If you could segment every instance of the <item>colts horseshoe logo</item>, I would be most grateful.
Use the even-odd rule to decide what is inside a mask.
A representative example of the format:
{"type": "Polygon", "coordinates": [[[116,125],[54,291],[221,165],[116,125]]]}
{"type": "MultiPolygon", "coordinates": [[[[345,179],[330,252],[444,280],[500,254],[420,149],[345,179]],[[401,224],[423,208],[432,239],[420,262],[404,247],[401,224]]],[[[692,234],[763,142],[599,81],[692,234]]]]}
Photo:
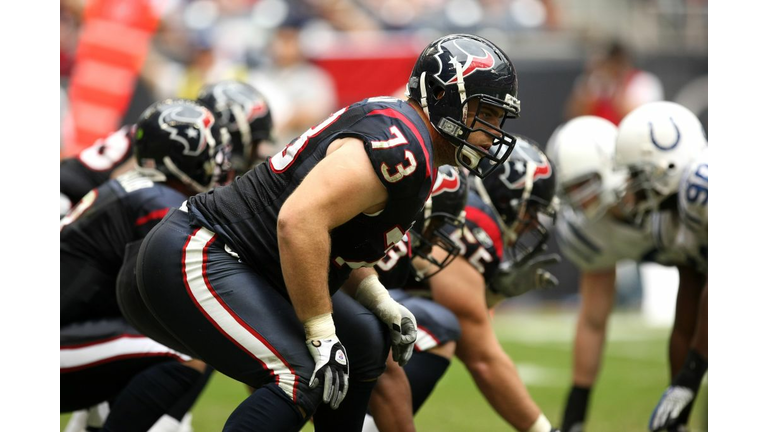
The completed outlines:
{"type": "Polygon", "coordinates": [[[679,144],[681,137],[680,131],[672,118],[670,116],[670,121],[676,132],[676,137],[674,141],[670,144],[665,144],[658,142],[654,134],[653,124],[649,122],[650,135],[653,145],[660,149],[664,151],[672,150],[679,144]]]}

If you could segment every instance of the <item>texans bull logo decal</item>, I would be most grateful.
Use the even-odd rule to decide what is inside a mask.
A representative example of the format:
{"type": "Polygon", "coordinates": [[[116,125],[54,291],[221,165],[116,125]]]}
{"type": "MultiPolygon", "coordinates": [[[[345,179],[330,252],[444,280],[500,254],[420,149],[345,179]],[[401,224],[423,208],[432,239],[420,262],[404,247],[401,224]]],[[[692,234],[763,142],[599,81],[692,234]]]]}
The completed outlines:
{"type": "Polygon", "coordinates": [[[547,160],[542,158],[530,158],[525,161],[514,161],[514,168],[518,173],[517,180],[511,182],[510,174],[513,167],[513,163],[504,163],[504,173],[501,177],[501,182],[511,189],[521,189],[525,187],[526,176],[525,174],[528,169],[528,162],[534,162],[535,168],[531,181],[535,183],[537,179],[541,178],[542,179],[549,178],[552,174],[552,170],[551,166],[547,160]]]}
{"type": "MultiPolygon", "coordinates": [[[[466,54],[466,59],[463,64],[455,57],[452,55],[448,61],[455,67],[455,75],[447,81],[442,80],[446,85],[453,84],[457,84],[476,71],[491,70],[495,65],[495,59],[489,52],[483,49],[483,56],[477,56],[469,53],[464,49],[460,47],[456,41],[451,41],[448,43],[453,43],[460,51],[466,54]]],[[[439,51],[435,55],[440,65],[440,69],[435,75],[439,80],[443,70],[443,60],[440,58],[445,52],[440,44],[439,51]]]]}
{"type": "Polygon", "coordinates": [[[460,181],[458,173],[454,171],[451,171],[449,176],[442,173],[442,172],[438,174],[436,182],[432,190],[432,195],[433,197],[440,194],[445,191],[452,192],[457,191],[460,186],[460,181]]]}
{"type": "Polygon", "coordinates": [[[162,113],[158,120],[159,125],[161,129],[167,131],[170,135],[170,139],[181,143],[184,147],[183,155],[198,156],[205,150],[206,144],[206,136],[210,136],[210,128],[214,122],[214,118],[210,112],[193,106],[185,106],[168,110],[162,113]],[[183,124],[178,127],[173,126],[180,122],[183,124]],[[190,126],[182,123],[192,124],[195,126],[190,126]]]}

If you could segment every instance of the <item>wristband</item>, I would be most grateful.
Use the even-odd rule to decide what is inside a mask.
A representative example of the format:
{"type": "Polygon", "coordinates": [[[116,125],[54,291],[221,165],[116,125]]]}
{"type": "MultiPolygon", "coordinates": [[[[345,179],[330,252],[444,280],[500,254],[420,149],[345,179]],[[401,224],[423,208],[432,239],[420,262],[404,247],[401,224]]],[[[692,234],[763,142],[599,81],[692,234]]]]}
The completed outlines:
{"type": "Polygon", "coordinates": [[[551,432],[553,428],[551,424],[544,414],[542,412],[536,420],[532,426],[524,432],[551,432]]]}
{"type": "Polygon", "coordinates": [[[702,379],[708,368],[708,361],[696,351],[694,349],[690,349],[685,360],[682,370],[678,374],[673,380],[672,385],[682,385],[697,391],[700,385],[702,379]]]}
{"type": "Polygon", "coordinates": [[[331,313],[326,313],[309,319],[304,323],[304,327],[307,340],[322,340],[329,339],[335,335],[335,325],[331,313]]]}
{"type": "Polygon", "coordinates": [[[370,275],[363,279],[358,286],[355,296],[356,301],[371,311],[380,304],[388,299],[392,300],[389,293],[379,280],[377,275],[370,275]]]}

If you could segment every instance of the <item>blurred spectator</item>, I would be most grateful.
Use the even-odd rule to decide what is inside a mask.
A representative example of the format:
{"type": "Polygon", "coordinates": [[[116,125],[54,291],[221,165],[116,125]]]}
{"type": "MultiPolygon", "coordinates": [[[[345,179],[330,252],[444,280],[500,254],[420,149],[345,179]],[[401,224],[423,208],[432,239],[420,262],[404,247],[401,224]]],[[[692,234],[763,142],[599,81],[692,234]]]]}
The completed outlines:
{"type": "Polygon", "coordinates": [[[77,45],[82,9],[80,5],[76,2],[63,0],[60,4],[60,76],[62,79],[69,78],[73,64],[75,52],[77,45]]]}
{"type": "Polygon", "coordinates": [[[290,19],[274,31],[268,50],[270,62],[255,70],[251,73],[248,81],[263,93],[269,101],[275,125],[276,144],[281,147],[310,127],[320,122],[337,107],[335,88],[332,78],[323,70],[309,61],[302,47],[300,21],[290,19]]]}
{"type": "Polygon", "coordinates": [[[663,100],[664,94],[662,83],[656,75],[636,68],[628,51],[622,44],[614,42],[607,51],[605,55],[590,63],[583,74],[577,78],[566,106],[566,118],[572,118],[584,115],[592,115],[604,118],[617,125],[626,114],[642,104],[649,102],[663,100]]]}

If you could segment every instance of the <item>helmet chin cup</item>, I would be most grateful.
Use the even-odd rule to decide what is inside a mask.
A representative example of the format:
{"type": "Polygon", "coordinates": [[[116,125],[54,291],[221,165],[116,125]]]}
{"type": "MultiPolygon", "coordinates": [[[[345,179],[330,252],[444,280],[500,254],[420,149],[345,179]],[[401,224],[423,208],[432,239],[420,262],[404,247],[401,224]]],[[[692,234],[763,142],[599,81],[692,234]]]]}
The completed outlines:
{"type": "Polygon", "coordinates": [[[463,146],[456,148],[456,161],[461,165],[471,169],[476,169],[483,157],[473,149],[463,146]]]}

